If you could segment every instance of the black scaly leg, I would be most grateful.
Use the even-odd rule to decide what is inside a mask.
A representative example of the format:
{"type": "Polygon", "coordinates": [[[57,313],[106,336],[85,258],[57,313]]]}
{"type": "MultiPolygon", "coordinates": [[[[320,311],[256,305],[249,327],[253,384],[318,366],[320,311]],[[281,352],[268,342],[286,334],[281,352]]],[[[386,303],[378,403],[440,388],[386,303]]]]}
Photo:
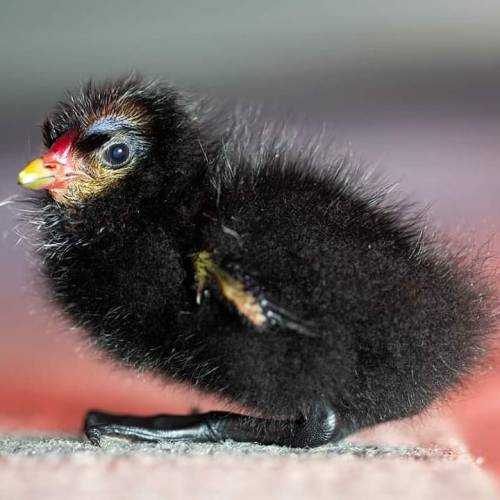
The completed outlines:
{"type": "Polygon", "coordinates": [[[187,415],[161,415],[149,417],[121,416],[92,411],[86,416],[84,432],[93,444],[99,445],[102,437],[117,437],[135,441],[158,442],[177,440],[196,442],[218,442],[228,439],[241,442],[253,442],[265,445],[276,445],[300,448],[316,447],[342,438],[346,433],[337,415],[329,405],[317,404],[308,412],[308,416],[294,421],[289,421],[257,418],[226,412],[215,412],[187,415]]]}

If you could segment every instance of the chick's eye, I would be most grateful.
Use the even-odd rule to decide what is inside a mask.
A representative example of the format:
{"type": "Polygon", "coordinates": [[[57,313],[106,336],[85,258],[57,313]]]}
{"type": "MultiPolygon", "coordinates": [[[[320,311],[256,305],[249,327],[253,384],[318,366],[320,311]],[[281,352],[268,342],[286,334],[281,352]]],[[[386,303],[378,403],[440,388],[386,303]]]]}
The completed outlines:
{"type": "Polygon", "coordinates": [[[114,144],[110,146],[105,150],[104,158],[107,164],[112,167],[118,167],[126,163],[130,155],[130,151],[128,146],[123,143],[118,144],[114,144]]]}

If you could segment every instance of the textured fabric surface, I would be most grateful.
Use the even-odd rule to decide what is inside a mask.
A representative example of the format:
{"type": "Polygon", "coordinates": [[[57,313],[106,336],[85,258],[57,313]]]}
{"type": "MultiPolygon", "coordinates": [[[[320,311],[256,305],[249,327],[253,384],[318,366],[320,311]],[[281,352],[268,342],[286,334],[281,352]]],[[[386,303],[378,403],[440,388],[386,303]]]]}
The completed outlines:
{"type": "Polygon", "coordinates": [[[101,448],[96,448],[81,439],[70,437],[22,437],[6,436],[0,438],[0,496],[1,500],[20,499],[60,500],[85,499],[237,499],[323,499],[340,498],[401,499],[489,499],[500,498],[494,482],[479,465],[480,460],[471,457],[450,432],[451,428],[448,423],[431,422],[432,425],[407,424],[383,426],[356,436],[344,442],[307,451],[229,442],[218,444],[169,443],[161,445],[139,445],[108,439],[101,448]]]}
{"type": "Polygon", "coordinates": [[[11,456],[45,458],[63,457],[70,458],[77,455],[81,457],[90,457],[96,461],[111,457],[117,457],[128,458],[143,455],[163,459],[184,456],[228,456],[263,457],[279,456],[296,457],[328,457],[344,455],[367,458],[374,457],[400,457],[416,459],[446,458],[451,459],[466,459],[468,455],[449,449],[434,448],[374,445],[365,445],[347,441],[337,444],[333,444],[307,450],[303,449],[292,449],[275,446],[265,446],[227,441],[221,444],[209,444],[178,442],[172,442],[161,444],[130,443],[117,439],[107,439],[100,449],[80,439],[67,437],[33,438],[20,438],[7,436],[0,439],[0,457],[5,458],[11,456]]]}

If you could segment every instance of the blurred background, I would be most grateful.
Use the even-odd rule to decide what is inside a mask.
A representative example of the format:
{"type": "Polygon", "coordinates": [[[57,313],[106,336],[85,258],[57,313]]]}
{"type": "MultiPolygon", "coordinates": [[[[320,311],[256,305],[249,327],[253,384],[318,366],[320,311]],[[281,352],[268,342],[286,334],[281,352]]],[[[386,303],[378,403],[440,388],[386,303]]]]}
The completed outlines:
{"type": "MultiPolygon", "coordinates": [[[[352,2],[344,1],[189,1],[42,1],[3,2],[0,18],[0,201],[21,193],[15,182],[18,169],[40,151],[39,125],[56,100],[88,78],[106,78],[138,70],[148,76],[170,79],[183,87],[220,99],[262,105],[266,115],[284,117],[310,133],[324,128],[340,148],[351,148],[354,155],[400,183],[400,194],[430,207],[430,218],[448,233],[498,253],[497,234],[500,228],[500,98],[500,3],[496,0],[469,1],[460,0],[352,2]]],[[[110,411],[154,413],[212,407],[217,404],[193,392],[121,370],[85,347],[81,334],[65,323],[45,301],[25,244],[16,244],[16,206],[4,203],[0,210],[0,431],[79,431],[84,412],[94,407],[110,411]]],[[[484,457],[486,466],[500,472],[500,363],[493,357],[490,365],[462,392],[441,408],[454,417],[473,452],[484,457]]]]}

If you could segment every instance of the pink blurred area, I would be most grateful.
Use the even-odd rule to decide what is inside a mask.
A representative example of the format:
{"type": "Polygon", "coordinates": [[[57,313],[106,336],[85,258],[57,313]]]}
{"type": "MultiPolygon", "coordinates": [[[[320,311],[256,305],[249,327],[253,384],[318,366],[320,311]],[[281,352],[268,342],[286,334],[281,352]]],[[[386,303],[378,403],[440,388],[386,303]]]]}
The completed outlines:
{"type": "MultiPolygon", "coordinates": [[[[42,299],[44,291],[33,280],[36,271],[30,269],[22,246],[15,246],[15,238],[9,235],[4,239],[2,279],[10,285],[2,288],[0,379],[0,432],[80,432],[84,412],[94,408],[115,412],[150,414],[166,412],[187,412],[195,407],[199,409],[222,408],[224,404],[199,394],[188,388],[168,385],[147,375],[137,375],[101,358],[84,344],[82,333],[72,329],[42,299]]],[[[498,167],[500,118],[465,116],[402,118],[389,120],[344,122],[336,124],[334,131],[339,141],[350,141],[358,157],[374,160],[389,179],[401,180],[401,193],[422,204],[431,203],[430,218],[459,240],[466,241],[475,248],[488,246],[488,253],[499,255],[500,247],[496,238],[500,226],[500,171],[498,167]]],[[[493,356],[484,371],[468,384],[466,390],[455,395],[443,407],[457,422],[472,452],[484,459],[485,466],[500,474],[500,358],[493,356]]],[[[6,179],[6,195],[16,190],[12,178],[6,179]]],[[[4,225],[14,225],[14,218],[9,215],[4,225]]],[[[494,257],[489,264],[493,274],[497,263],[494,257]]],[[[8,159],[20,163],[27,158],[19,157],[8,159]]]]}

